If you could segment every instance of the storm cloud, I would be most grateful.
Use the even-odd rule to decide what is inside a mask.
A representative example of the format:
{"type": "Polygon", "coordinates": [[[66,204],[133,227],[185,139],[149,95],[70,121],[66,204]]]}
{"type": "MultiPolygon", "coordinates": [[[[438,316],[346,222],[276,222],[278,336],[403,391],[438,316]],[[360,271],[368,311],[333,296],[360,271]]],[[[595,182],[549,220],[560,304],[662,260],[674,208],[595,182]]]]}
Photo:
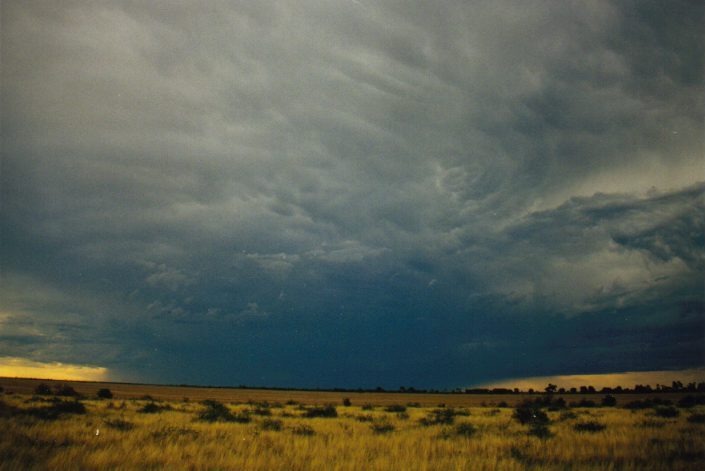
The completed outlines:
{"type": "Polygon", "coordinates": [[[705,7],[696,1],[493,2],[325,1],[287,2],[61,2],[7,1],[2,4],[2,115],[0,356],[105,367],[114,379],[184,383],[373,387],[455,387],[509,377],[674,369],[702,366],[705,361],[705,171],[703,156],[705,7]]]}

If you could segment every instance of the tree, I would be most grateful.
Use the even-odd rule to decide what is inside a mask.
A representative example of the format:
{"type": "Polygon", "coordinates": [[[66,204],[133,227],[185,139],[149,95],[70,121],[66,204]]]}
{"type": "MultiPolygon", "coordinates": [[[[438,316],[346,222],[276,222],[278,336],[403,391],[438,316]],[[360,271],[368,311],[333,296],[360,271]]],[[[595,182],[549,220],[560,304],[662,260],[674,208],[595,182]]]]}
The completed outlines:
{"type": "Polygon", "coordinates": [[[557,389],[557,385],[549,383],[545,389],[545,392],[549,394],[551,394],[555,393],[557,389]]]}

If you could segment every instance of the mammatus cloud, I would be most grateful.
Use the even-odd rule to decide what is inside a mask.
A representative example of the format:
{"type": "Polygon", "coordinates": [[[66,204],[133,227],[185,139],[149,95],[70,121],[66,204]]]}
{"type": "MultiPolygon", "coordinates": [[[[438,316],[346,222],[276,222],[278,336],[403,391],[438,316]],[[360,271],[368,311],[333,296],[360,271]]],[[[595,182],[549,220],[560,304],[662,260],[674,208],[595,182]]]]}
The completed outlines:
{"type": "Polygon", "coordinates": [[[703,5],[684,1],[662,5],[640,2],[435,2],[308,2],[211,3],[207,8],[134,2],[2,2],[2,125],[0,355],[77,364],[95,361],[119,377],[155,381],[327,386],[458,386],[475,380],[547,374],[687,368],[703,364],[705,250],[703,140],[703,5]]]}
{"type": "Polygon", "coordinates": [[[65,364],[56,362],[49,363],[33,361],[21,358],[11,357],[0,357],[0,376],[7,377],[21,377],[26,378],[49,379],[91,381],[104,381],[110,377],[108,370],[106,368],[84,365],[65,364]]]}

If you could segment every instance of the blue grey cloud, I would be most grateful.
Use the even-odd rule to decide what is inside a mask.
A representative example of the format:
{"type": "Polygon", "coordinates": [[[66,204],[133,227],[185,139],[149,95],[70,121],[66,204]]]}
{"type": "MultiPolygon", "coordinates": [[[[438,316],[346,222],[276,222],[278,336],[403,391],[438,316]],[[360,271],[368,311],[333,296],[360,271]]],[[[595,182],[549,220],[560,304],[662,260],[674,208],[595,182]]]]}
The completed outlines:
{"type": "Polygon", "coordinates": [[[505,376],[675,368],[702,364],[704,252],[703,83],[703,6],[696,2],[491,2],[367,2],[363,0],[192,4],[128,2],[4,2],[2,9],[2,165],[0,354],[45,361],[92,362],[108,367],[115,378],[177,382],[319,386],[456,386],[505,376]]]}

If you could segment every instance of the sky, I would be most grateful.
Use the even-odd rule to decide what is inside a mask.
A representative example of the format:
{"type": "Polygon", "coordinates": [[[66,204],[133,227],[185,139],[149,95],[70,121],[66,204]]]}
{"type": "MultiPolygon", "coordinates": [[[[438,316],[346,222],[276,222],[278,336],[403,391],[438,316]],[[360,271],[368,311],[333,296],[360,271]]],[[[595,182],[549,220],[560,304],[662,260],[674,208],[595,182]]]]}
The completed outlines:
{"type": "Polygon", "coordinates": [[[705,4],[699,1],[355,1],[66,1],[56,2],[8,0],[1,5],[0,354],[6,365],[64,365],[116,381],[295,387],[455,388],[516,378],[686,370],[705,366],[705,205],[704,112],[705,4]]]}

